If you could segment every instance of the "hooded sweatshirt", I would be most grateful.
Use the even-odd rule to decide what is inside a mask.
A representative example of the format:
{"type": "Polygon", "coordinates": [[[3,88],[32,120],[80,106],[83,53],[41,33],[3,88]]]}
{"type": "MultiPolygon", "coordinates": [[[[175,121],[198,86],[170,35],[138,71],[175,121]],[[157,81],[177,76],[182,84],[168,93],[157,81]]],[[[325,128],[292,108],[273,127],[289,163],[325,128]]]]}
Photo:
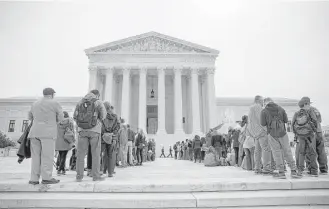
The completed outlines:
{"type": "MultiPolygon", "coordinates": [[[[95,132],[101,134],[102,122],[105,119],[107,112],[102,102],[98,100],[95,101],[95,106],[98,117],[97,123],[96,126],[90,129],[83,129],[79,127],[78,130],[78,132],[82,131],[86,131],[95,132]]],[[[82,99],[77,105],[75,110],[74,113],[74,117],[75,121],[77,119],[79,107],[82,102],[82,99]]],[[[83,98],[88,100],[95,99],[96,99],[96,97],[93,93],[89,93],[83,98]]]]}
{"type": "MultiPolygon", "coordinates": [[[[274,115],[278,115],[281,120],[285,123],[289,122],[288,121],[287,115],[284,109],[280,106],[275,103],[271,102],[272,103],[267,104],[265,108],[265,109],[262,110],[261,115],[261,125],[267,127],[267,131],[268,135],[271,131],[271,127],[270,126],[272,118],[274,115]]],[[[285,133],[286,135],[286,130],[285,133]]]]}
{"type": "Polygon", "coordinates": [[[74,123],[72,119],[70,118],[63,118],[65,119],[58,124],[57,133],[57,137],[55,145],[55,150],[59,151],[70,150],[72,146],[73,145],[68,144],[64,139],[64,135],[67,127],[68,128],[74,133],[75,132],[74,123]]]}

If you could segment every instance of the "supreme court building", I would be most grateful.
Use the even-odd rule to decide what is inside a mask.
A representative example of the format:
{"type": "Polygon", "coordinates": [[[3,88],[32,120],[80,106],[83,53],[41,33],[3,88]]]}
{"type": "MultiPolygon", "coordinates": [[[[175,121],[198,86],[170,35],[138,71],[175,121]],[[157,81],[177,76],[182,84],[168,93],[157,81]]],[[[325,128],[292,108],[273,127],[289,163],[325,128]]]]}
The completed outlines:
{"type": "MultiPolygon", "coordinates": [[[[84,50],[89,59],[89,90],[94,89],[100,90],[102,99],[111,102],[114,107],[116,113],[135,129],[140,128],[157,138],[182,140],[191,135],[203,133],[217,125],[216,114],[215,86],[214,82],[215,64],[219,51],[165,35],[154,32],[144,34],[94,47],[84,50]]],[[[161,140],[160,144],[168,144],[161,140]]]]}

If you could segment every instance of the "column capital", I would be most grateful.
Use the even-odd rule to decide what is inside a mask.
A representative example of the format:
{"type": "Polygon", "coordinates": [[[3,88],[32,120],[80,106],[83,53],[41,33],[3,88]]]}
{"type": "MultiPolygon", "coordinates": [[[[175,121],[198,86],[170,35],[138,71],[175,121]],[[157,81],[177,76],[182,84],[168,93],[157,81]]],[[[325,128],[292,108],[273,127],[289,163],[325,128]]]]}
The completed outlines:
{"type": "Polygon", "coordinates": [[[90,71],[97,71],[98,70],[98,66],[90,66],[88,67],[90,71]]]}
{"type": "Polygon", "coordinates": [[[179,68],[175,68],[173,69],[175,74],[176,74],[180,73],[181,75],[183,68],[184,67],[177,67],[179,68]]]}
{"type": "Polygon", "coordinates": [[[196,75],[200,74],[200,72],[199,68],[195,67],[191,67],[191,71],[190,69],[191,74],[198,74],[196,75]]]}
{"type": "Polygon", "coordinates": [[[215,72],[215,67],[211,68],[207,68],[206,73],[207,75],[211,75],[212,73],[212,76],[215,72]]]}
{"type": "Polygon", "coordinates": [[[114,67],[109,67],[105,69],[105,73],[108,74],[113,74],[114,72],[114,67]]]}
{"type": "Polygon", "coordinates": [[[143,66],[139,68],[140,75],[141,74],[147,74],[147,67],[143,66]]]}
{"type": "Polygon", "coordinates": [[[122,69],[122,73],[125,74],[130,74],[130,68],[129,67],[125,67],[123,68],[122,69]]]}
{"type": "Polygon", "coordinates": [[[157,67],[158,74],[164,73],[166,68],[166,67],[159,66],[161,67],[157,67]]]}

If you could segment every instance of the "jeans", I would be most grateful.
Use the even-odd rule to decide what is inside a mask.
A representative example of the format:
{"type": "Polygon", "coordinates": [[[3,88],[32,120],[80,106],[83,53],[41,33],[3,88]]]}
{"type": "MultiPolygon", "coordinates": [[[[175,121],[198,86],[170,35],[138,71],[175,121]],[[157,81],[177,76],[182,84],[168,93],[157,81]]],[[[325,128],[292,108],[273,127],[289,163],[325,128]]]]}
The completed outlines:
{"type": "Polygon", "coordinates": [[[193,158],[193,148],[189,147],[188,149],[189,155],[189,160],[191,160],[192,162],[193,158]]]}
{"type": "Polygon", "coordinates": [[[127,149],[128,153],[128,161],[131,166],[133,163],[133,152],[132,154],[133,149],[133,145],[132,141],[128,141],[127,147],[128,145],[128,151],[127,149]]]}
{"type": "Polygon", "coordinates": [[[92,168],[92,157],[91,150],[91,146],[90,143],[88,147],[87,162],[87,169],[91,170],[92,168]]]}
{"type": "MultiPolygon", "coordinates": [[[[328,163],[327,156],[325,151],[324,142],[323,136],[321,132],[318,132],[316,135],[316,152],[318,156],[317,159],[317,161],[319,165],[320,172],[328,172],[328,163]]],[[[310,161],[309,157],[310,156],[306,155],[306,163],[307,167],[309,167],[310,161]]]]}
{"type": "Polygon", "coordinates": [[[284,159],[285,161],[286,160],[291,170],[292,171],[296,171],[296,165],[292,155],[292,152],[290,147],[288,135],[287,134],[282,137],[275,139],[277,138],[274,138],[270,135],[268,135],[268,138],[269,142],[272,152],[275,163],[276,169],[277,170],[280,172],[284,172],[285,168],[284,159]]]}
{"type": "Polygon", "coordinates": [[[128,144],[121,145],[120,143],[120,153],[121,165],[123,166],[127,166],[127,158],[128,144]]]}
{"type": "Polygon", "coordinates": [[[174,153],[175,159],[177,159],[177,157],[178,151],[175,151],[175,155],[174,153]]]}
{"type": "Polygon", "coordinates": [[[99,133],[88,131],[80,131],[79,134],[77,148],[77,163],[76,167],[77,175],[76,179],[82,179],[84,175],[84,160],[86,155],[86,153],[87,155],[89,144],[91,149],[92,167],[91,165],[93,179],[94,178],[99,178],[100,174],[100,164],[101,142],[101,138],[99,133]]]}
{"type": "Polygon", "coordinates": [[[235,157],[235,164],[238,165],[239,159],[239,147],[234,147],[235,157]]]}
{"type": "Polygon", "coordinates": [[[254,168],[254,153],[255,147],[251,147],[253,148],[244,148],[245,156],[246,163],[247,165],[247,170],[253,170],[254,168]]]}
{"type": "Polygon", "coordinates": [[[301,172],[302,171],[305,169],[305,155],[309,155],[308,156],[310,160],[308,167],[308,169],[311,173],[312,174],[317,174],[318,172],[317,156],[316,149],[316,140],[314,136],[308,137],[304,137],[298,136],[299,146],[299,157],[298,168],[301,172]]]}
{"type": "Polygon", "coordinates": [[[205,151],[201,151],[201,160],[204,160],[205,156],[205,151]]]}
{"type": "Polygon", "coordinates": [[[216,156],[218,160],[222,157],[222,147],[213,147],[215,148],[216,156]]]}
{"type": "Polygon", "coordinates": [[[263,136],[261,136],[261,137],[255,140],[255,150],[254,155],[255,161],[255,165],[254,169],[260,171],[261,169],[262,164],[263,166],[263,171],[270,172],[268,171],[272,171],[272,166],[273,166],[271,162],[273,158],[272,159],[272,154],[267,135],[263,136]]]}
{"type": "Polygon", "coordinates": [[[114,172],[116,161],[116,145],[115,143],[113,144],[101,144],[104,146],[103,155],[103,173],[105,174],[107,171],[109,175],[113,174],[114,172]]]}
{"type": "Polygon", "coordinates": [[[238,166],[240,167],[241,166],[245,155],[243,147],[243,144],[239,143],[239,147],[238,160],[238,166]]]}
{"type": "Polygon", "coordinates": [[[41,174],[42,180],[51,180],[52,178],[53,164],[55,148],[55,140],[53,139],[46,139],[32,138],[30,139],[31,147],[31,176],[30,180],[33,181],[39,181],[40,176],[41,174]]]}
{"type": "Polygon", "coordinates": [[[136,154],[137,156],[137,162],[140,164],[142,164],[143,160],[143,148],[137,148],[136,154]]]}
{"type": "Polygon", "coordinates": [[[196,163],[196,161],[199,157],[199,162],[201,162],[201,148],[195,148],[194,151],[194,160],[196,163]]]}
{"type": "Polygon", "coordinates": [[[59,151],[59,167],[58,171],[65,171],[65,166],[66,158],[68,151],[69,150],[64,150],[66,151],[59,151]]]}

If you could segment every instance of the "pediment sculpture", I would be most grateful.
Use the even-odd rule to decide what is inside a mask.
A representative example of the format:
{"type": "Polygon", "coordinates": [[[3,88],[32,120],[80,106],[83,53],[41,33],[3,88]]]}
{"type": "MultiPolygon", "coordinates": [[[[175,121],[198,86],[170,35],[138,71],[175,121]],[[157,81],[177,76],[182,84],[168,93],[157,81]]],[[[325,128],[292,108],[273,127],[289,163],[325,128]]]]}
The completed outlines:
{"type": "Polygon", "coordinates": [[[160,52],[169,53],[167,52],[178,53],[182,53],[186,52],[191,53],[207,53],[207,51],[206,51],[192,47],[179,43],[160,38],[155,36],[135,40],[125,43],[107,47],[96,51],[97,52],[160,52]]]}

